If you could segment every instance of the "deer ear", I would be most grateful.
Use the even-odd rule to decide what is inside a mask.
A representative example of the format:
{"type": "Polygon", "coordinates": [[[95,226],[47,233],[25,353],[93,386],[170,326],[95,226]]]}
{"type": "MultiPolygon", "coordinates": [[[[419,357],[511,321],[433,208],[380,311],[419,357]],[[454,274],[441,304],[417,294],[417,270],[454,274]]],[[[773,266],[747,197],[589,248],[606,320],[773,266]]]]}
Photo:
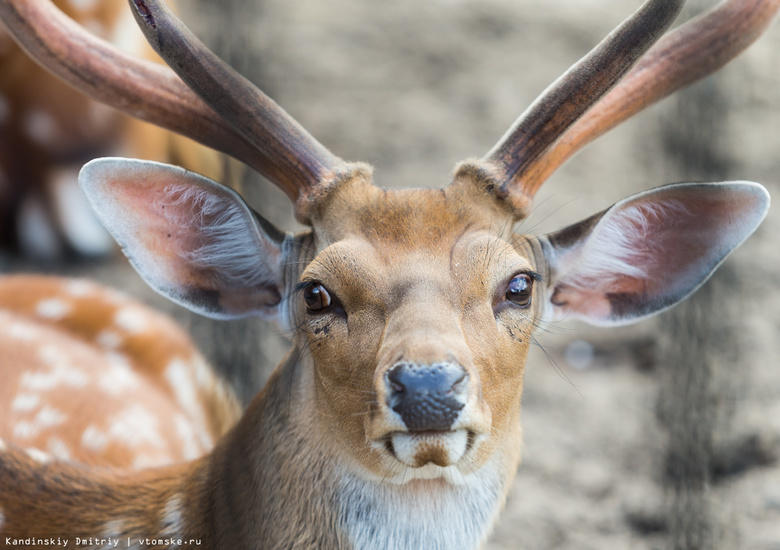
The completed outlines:
{"type": "Polygon", "coordinates": [[[662,187],[623,200],[602,213],[546,237],[542,242],[552,270],[546,312],[551,319],[578,318],[597,325],[627,324],[665,310],[693,293],[731,252],[751,235],[766,215],[769,205],[769,195],[762,186],[747,181],[715,184],[679,184],[662,187]]]}
{"type": "Polygon", "coordinates": [[[283,290],[282,271],[284,234],[251,210],[235,192],[211,180],[178,167],[147,161],[104,157],[86,164],[80,173],[79,181],[89,203],[103,224],[120,245],[130,262],[150,286],[168,298],[196,312],[215,318],[235,318],[252,315],[271,316],[281,300],[283,290]]]}

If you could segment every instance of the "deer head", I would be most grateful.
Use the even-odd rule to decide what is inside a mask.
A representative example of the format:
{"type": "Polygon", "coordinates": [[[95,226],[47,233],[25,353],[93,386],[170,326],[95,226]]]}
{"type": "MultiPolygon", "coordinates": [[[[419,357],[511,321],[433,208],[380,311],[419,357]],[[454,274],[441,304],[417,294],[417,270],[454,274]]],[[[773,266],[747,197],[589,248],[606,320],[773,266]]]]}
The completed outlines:
{"type": "MultiPolygon", "coordinates": [[[[542,182],[578,149],[608,129],[662,97],[724,64],[757,36],[780,6],[780,1],[729,1],[657,42],[681,10],[682,1],[650,0],[542,94],[485,156],[460,163],[449,186],[442,189],[384,189],[374,185],[370,166],[342,161],[323,147],[271,100],[209,52],[159,0],[130,0],[137,20],[155,50],[181,78],[120,55],[67,26],[36,3],[5,0],[1,12],[8,25],[18,29],[32,52],[84,90],[240,158],[279,186],[293,201],[296,216],[308,229],[296,234],[280,231],[251,209],[236,193],[208,179],[173,166],[118,158],[98,159],[85,166],[79,179],[89,202],[142,277],[161,294],[199,313],[219,318],[261,315],[292,329],[294,349],[261,399],[266,410],[288,407],[288,426],[306,446],[302,454],[332,459],[341,473],[382,491],[466,485],[475,477],[491,506],[480,511],[488,526],[504,497],[520,458],[520,406],[525,362],[534,329],[541,323],[571,317],[606,326],[635,322],[665,309],[693,293],[722,261],[754,231],[767,212],[769,197],[760,185],[747,182],[669,185],[631,197],[585,220],[546,236],[531,237],[516,232],[542,182]],[[80,61],[75,45],[100,52],[80,61]],[[290,384],[288,394],[279,387],[281,378],[290,384]]],[[[245,437],[254,437],[248,420],[237,428],[245,437]]],[[[485,526],[469,536],[484,541],[485,526]]]]}

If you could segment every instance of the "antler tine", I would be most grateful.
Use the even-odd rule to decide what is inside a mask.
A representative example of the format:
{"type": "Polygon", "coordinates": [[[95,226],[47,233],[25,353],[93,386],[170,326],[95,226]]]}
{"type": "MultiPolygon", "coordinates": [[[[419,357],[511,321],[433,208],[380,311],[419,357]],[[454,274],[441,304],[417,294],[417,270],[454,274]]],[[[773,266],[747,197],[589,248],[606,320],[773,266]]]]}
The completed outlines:
{"type": "Polygon", "coordinates": [[[524,175],[524,185],[527,193],[533,194],[553,172],[580,149],[590,142],[640,111],[678,90],[714,72],[734,58],[752,43],[767,29],[780,8],[780,0],[727,0],[704,14],[681,26],[656,44],[616,88],[607,95],[571,128],[554,146],[544,153],[524,175]]]}
{"type": "Polygon", "coordinates": [[[525,212],[530,204],[530,196],[522,179],[529,166],[578,119],[616,84],[672,23],[682,8],[685,0],[647,0],[636,12],[619,26],[589,53],[556,81],[528,108],[495,146],[479,163],[482,172],[487,172],[495,190],[501,197],[510,201],[518,212],[525,212]]]}
{"type": "Polygon", "coordinates": [[[348,164],[331,153],[271,99],[209,50],[170,10],[162,0],[129,0],[139,25],[153,48],[193,91],[254,146],[267,162],[265,173],[273,176],[272,179],[298,201],[296,205],[300,216],[307,200],[316,196],[331,184],[336,182],[349,168],[348,164]]]}
{"type": "Polygon", "coordinates": [[[146,121],[192,138],[207,146],[236,157],[254,168],[259,169],[256,152],[241,135],[224,122],[167,67],[130,56],[91,34],[69,18],[50,2],[41,0],[0,0],[0,20],[23,49],[42,66],[90,97],[146,121]]]}

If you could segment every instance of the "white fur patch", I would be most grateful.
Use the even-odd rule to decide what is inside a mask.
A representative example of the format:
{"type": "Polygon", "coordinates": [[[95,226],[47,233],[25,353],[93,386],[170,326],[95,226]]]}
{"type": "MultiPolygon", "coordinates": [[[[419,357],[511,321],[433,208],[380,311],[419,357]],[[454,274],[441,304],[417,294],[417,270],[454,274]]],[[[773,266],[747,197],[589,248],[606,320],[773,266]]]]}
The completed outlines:
{"type": "Polygon", "coordinates": [[[118,441],[128,446],[137,447],[145,445],[158,449],[165,447],[165,442],[159,430],[158,418],[140,405],[135,404],[123,409],[110,420],[110,425],[107,436],[112,440],[118,441]]]}
{"type": "Polygon", "coordinates": [[[41,431],[63,424],[67,417],[61,412],[45,405],[30,421],[18,421],[14,427],[14,437],[18,439],[35,437],[41,433],[41,431]]]}
{"type": "Polygon", "coordinates": [[[202,454],[202,450],[197,443],[196,432],[191,423],[184,415],[178,414],[174,421],[181,445],[181,450],[184,458],[189,460],[197,458],[202,454]]]}
{"type": "Polygon", "coordinates": [[[97,287],[92,283],[86,280],[80,279],[74,279],[66,281],[64,287],[65,292],[74,297],[78,297],[82,298],[97,291],[97,287]]]}
{"type": "Polygon", "coordinates": [[[423,548],[433,550],[469,550],[481,547],[487,538],[503,503],[505,478],[501,474],[497,459],[474,473],[463,473],[460,485],[452,485],[440,479],[427,481],[416,480],[401,486],[384,484],[360,479],[348,474],[339,475],[338,499],[341,509],[341,522],[355,548],[380,548],[388,550],[404,550],[412,548],[423,548]]]}
{"type": "Polygon", "coordinates": [[[17,412],[30,412],[40,406],[41,396],[38,394],[32,394],[18,393],[15,397],[11,405],[11,410],[17,412]]]}
{"type": "Polygon", "coordinates": [[[38,463],[45,464],[51,461],[52,457],[46,453],[38,449],[34,448],[28,448],[24,450],[28,456],[38,463]]]}
{"type": "Polygon", "coordinates": [[[113,395],[120,395],[129,389],[137,387],[140,383],[139,376],[132,367],[126,357],[119,353],[110,352],[106,354],[106,364],[97,381],[100,388],[106,392],[113,395]]]}
{"type": "Polygon", "coordinates": [[[85,448],[98,452],[102,452],[108,444],[109,440],[108,436],[93,425],[91,425],[86,428],[81,437],[81,445],[85,448]]]}
{"type": "Polygon", "coordinates": [[[33,418],[32,422],[38,432],[63,424],[67,418],[65,414],[53,407],[45,406],[39,410],[33,418]]]}
{"type": "Polygon", "coordinates": [[[182,538],[183,529],[182,510],[182,495],[176,494],[167,502],[163,510],[163,515],[160,521],[160,530],[162,534],[175,539],[182,538]]]}
{"type": "Polygon", "coordinates": [[[106,329],[99,332],[96,337],[96,343],[103,349],[113,350],[120,347],[124,340],[122,336],[116,332],[108,329],[106,329]]]}
{"type": "Polygon", "coordinates": [[[77,387],[85,387],[90,381],[89,376],[72,364],[58,347],[45,344],[38,352],[39,359],[49,368],[45,371],[25,372],[20,379],[20,386],[32,392],[48,391],[62,386],[77,387]]]}
{"type": "MultiPolygon", "coordinates": [[[[193,421],[197,422],[198,426],[204,427],[206,424],[203,411],[192,375],[192,371],[188,363],[179,359],[175,359],[166,367],[164,376],[175,395],[178,403],[193,421]]],[[[201,430],[200,438],[201,444],[207,448],[211,446],[212,442],[205,430],[201,430]]]]}
{"type": "Polygon", "coordinates": [[[146,313],[140,308],[132,306],[125,306],[117,311],[114,318],[114,324],[119,328],[130,333],[140,333],[146,330],[148,323],[148,319],[146,313]]]}
{"type": "Polygon", "coordinates": [[[0,439],[0,452],[4,452],[8,450],[8,448],[6,444],[3,439],[0,439]]]}
{"type": "Polygon", "coordinates": [[[39,339],[40,330],[35,326],[31,324],[15,321],[8,326],[6,334],[16,340],[29,342],[34,341],[39,339]]]}
{"type": "Polygon", "coordinates": [[[61,299],[57,298],[50,298],[39,302],[36,307],[36,314],[40,317],[52,320],[61,320],[71,312],[72,308],[72,304],[61,299]]]}
{"type": "Polygon", "coordinates": [[[50,437],[47,441],[47,450],[52,456],[60,460],[70,461],[72,457],[70,449],[66,443],[61,439],[55,436],[56,437],[50,437]]]}

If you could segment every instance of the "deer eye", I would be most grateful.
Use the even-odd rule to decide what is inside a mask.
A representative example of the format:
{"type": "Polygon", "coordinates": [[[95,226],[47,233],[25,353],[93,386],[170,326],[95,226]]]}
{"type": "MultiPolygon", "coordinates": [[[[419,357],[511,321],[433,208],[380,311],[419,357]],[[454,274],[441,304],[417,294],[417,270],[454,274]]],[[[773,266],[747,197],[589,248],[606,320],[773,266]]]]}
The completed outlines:
{"type": "Polygon", "coordinates": [[[322,284],[313,282],[304,288],[303,293],[305,304],[310,312],[319,312],[324,310],[331,306],[332,302],[331,296],[327,289],[322,284]]]}
{"type": "Polygon", "coordinates": [[[529,274],[517,274],[509,283],[505,295],[507,300],[518,306],[527,307],[530,305],[532,297],[533,279],[529,274]]]}

